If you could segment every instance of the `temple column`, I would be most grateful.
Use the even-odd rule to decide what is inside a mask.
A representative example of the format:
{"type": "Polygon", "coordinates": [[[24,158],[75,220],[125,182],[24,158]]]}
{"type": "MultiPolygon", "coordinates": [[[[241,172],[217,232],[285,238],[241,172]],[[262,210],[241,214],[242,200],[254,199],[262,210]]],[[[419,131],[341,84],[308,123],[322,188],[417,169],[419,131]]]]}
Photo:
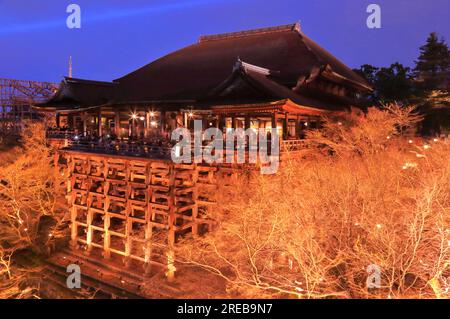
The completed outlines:
{"type": "Polygon", "coordinates": [[[221,115],[217,115],[216,126],[217,129],[222,129],[220,128],[221,124],[221,117],[222,119],[221,115]]]}
{"type": "Polygon", "coordinates": [[[129,137],[133,137],[134,136],[136,132],[136,128],[135,127],[136,125],[135,110],[134,111],[131,107],[130,109],[130,113],[132,114],[130,121],[131,119],[131,124],[129,126],[129,137]]]}
{"type": "Polygon", "coordinates": [[[224,131],[226,125],[226,121],[225,121],[226,119],[224,115],[219,115],[218,118],[218,127],[223,133],[224,131]]]}
{"type": "Polygon", "coordinates": [[[287,140],[289,135],[288,132],[289,113],[287,112],[286,111],[283,121],[283,140],[287,140]]]}
{"type": "Polygon", "coordinates": [[[273,113],[271,119],[271,125],[272,129],[277,129],[278,114],[277,113],[273,113]]]}
{"type": "Polygon", "coordinates": [[[251,124],[251,119],[249,115],[246,115],[245,117],[245,121],[244,130],[246,130],[250,128],[251,124]]]}
{"type": "MultiPolygon", "coordinates": [[[[278,117],[278,113],[276,112],[274,112],[271,117],[271,126],[270,137],[268,143],[268,152],[269,156],[271,153],[272,143],[272,139],[275,139],[275,137],[272,133],[272,131],[275,131],[277,135],[278,131],[277,127],[278,117]]],[[[278,138],[279,140],[279,137],[278,138]]]]}
{"type": "Polygon", "coordinates": [[[166,111],[161,111],[160,113],[161,133],[163,135],[165,135],[166,131],[166,111]]]}
{"type": "Polygon", "coordinates": [[[115,124],[114,123],[115,129],[115,134],[118,138],[120,135],[120,113],[117,109],[117,111],[115,111],[115,118],[114,122],[115,124]]]}
{"type": "Polygon", "coordinates": [[[98,133],[98,137],[101,137],[103,132],[102,131],[102,121],[101,110],[99,110],[97,115],[97,119],[98,133]]]}
{"type": "MultiPolygon", "coordinates": [[[[244,125],[244,131],[245,131],[251,127],[251,119],[250,115],[246,114],[245,116],[244,125]]],[[[249,150],[250,146],[250,139],[248,135],[245,135],[245,137],[246,149],[249,150]]]]}
{"type": "Polygon", "coordinates": [[[299,115],[297,115],[296,122],[296,136],[299,140],[301,137],[302,130],[301,123],[301,119],[299,115]]]}
{"type": "Polygon", "coordinates": [[[183,124],[185,128],[188,128],[188,114],[187,112],[183,112],[183,124]]]}
{"type": "Polygon", "coordinates": [[[85,136],[86,138],[87,134],[87,117],[88,117],[86,113],[82,114],[83,130],[83,136],[85,136]]]}
{"type": "Polygon", "coordinates": [[[148,138],[149,134],[149,129],[151,124],[150,113],[151,112],[147,111],[145,112],[145,116],[144,133],[144,137],[147,138],[148,138]]]}

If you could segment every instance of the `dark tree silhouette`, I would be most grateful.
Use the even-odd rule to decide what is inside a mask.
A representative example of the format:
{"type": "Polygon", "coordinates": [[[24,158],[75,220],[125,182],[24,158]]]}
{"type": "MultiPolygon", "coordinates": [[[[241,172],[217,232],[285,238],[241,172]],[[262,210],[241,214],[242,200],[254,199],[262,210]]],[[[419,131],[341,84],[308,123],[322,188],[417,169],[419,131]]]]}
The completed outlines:
{"type": "Polygon", "coordinates": [[[355,70],[357,72],[367,79],[374,87],[374,91],[370,97],[370,103],[385,103],[397,101],[406,101],[412,96],[413,92],[411,77],[411,69],[397,62],[388,67],[379,68],[366,64],[359,69],[355,70]]]}
{"type": "Polygon", "coordinates": [[[414,70],[414,73],[417,85],[422,89],[428,90],[439,89],[444,89],[449,90],[450,80],[450,51],[444,39],[439,40],[437,34],[433,31],[429,36],[425,45],[420,48],[420,56],[416,62],[416,66],[414,70]]]}
{"type": "Polygon", "coordinates": [[[444,39],[439,40],[438,35],[434,32],[429,35],[426,43],[420,47],[420,54],[417,60],[415,68],[411,69],[397,62],[392,64],[388,67],[377,67],[367,64],[365,64],[355,71],[361,75],[374,86],[374,91],[369,97],[370,104],[390,103],[395,101],[407,104],[411,103],[415,103],[419,104],[430,95],[430,91],[450,91],[450,51],[444,39]]]}

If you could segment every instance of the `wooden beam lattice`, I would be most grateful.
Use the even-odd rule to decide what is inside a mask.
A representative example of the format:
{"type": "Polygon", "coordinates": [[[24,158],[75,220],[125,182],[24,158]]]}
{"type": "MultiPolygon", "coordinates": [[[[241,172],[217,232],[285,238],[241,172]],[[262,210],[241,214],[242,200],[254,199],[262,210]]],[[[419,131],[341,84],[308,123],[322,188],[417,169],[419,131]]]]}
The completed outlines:
{"type": "Polygon", "coordinates": [[[150,274],[153,265],[165,267],[168,280],[172,279],[176,270],[174,248],[179,237],[189,233],[195,236],[211,227],[213,223],[213,214],[216,203],[219,184],[231,184],[237,173],[234,168],[193,164],[189,165],[175,164],[170,161],[119,157],[85,153],[64,153],[68,163],[68,186],[71,215],[71,248],[85,250],[86,254],[98,256],[110,260],[120,260],[126,268],[138,264],[142,265],[144,273],[150,274]]]}

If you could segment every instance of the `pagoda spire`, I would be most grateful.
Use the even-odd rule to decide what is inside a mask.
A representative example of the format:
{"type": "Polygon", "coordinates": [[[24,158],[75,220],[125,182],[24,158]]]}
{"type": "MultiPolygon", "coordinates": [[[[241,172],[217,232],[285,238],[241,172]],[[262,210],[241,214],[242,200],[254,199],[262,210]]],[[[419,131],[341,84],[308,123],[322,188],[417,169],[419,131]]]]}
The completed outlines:
{"type": "Polygon", "coordinates": [[[74,77],[71,75],[73,75],[72,72],[73,74],[72,60],[72,56],[69,56],[69,78],[70,78],[74,77]]]}

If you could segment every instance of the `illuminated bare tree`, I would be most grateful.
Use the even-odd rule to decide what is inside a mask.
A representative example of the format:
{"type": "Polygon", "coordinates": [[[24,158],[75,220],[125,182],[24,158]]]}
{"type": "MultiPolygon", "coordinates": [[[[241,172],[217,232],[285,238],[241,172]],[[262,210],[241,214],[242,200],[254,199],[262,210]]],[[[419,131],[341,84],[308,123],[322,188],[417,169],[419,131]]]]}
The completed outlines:
{"type": "Polygon", "coordinates": [[[28,81],[9,79],[4,79],[0,78],[0,135],[16,135],[20,133],[21,127],[21,121],[25,119],[40,118],[36,112],[31,107],[33,104],[42,102],[50,98],[56,91],[57,85],[53,83],[32,81],[28,81]]]}
{"type": "Polygon", "coordinates": [[[26,282],[37,269],[33,268],[29,269],[20,265],[19,257],[32,251],[36,254],[48,253],[56,239],[63,237],[65,227],[60,227],[64,222],[64,200],[60,173],[53,167],[51,149],[46,146],[43,124],[35,124],[31,123],[23,134],[23,154],[16,159],[12,164],[0,167],[0,256],[1,260],[0,269],[0,284],[3,288],[3,297],[7,297],[8,293],[12,297],[28,296],[34,289],[28,286],[26,282]]]}
{"type": "Polygon", "coordinates": [[[378,152],[384,149],[393,137],[398,136],[402,136],[405,131],[414,127],[418,122],[422,120],[422,117],[416,113],[416,107],[412,106],[402,107],[396,104],[385,105],[383,110],[375,108],[369,108],[367,114],[363,114],[362,111],[354,110],[351,113],[340,118],[330,119],[326,119],[323,129],[308,132],[308,141],[314,145],[320,145],[338,155],[353,152],[359,154],[370,154],[378,152]]]}
{"type": "Polygon", "coordinates": [[[347,122],[326,122],[325,130],[311,134],[317,146],[327,145],[336,156],[325,155],[319,150],[312,153],[309,159],[293,160],[283,164],[279,174],[270,177],[255,175],[249,182],[243,179],[220,201],[218,225],[214,232],[183,246],[178,253],[184,257],[187,264],[199,266],[216,274],[228,283],[228,288],[245,297],[352,298],[372,298],[449,297],[447,281],[450,256],[450,199],[450,146],[441,141],[418,145],[409,144],[399,133],[398,127],[409,125],[417,120],[416,116],[409,117],[395,110],[370,111],[364,116],[353,115],[347,122]],[[368,289],[366,281],[368,276],[367,267],[373,264],[380,266],[381,286],[377,289],[368,289]]]}

